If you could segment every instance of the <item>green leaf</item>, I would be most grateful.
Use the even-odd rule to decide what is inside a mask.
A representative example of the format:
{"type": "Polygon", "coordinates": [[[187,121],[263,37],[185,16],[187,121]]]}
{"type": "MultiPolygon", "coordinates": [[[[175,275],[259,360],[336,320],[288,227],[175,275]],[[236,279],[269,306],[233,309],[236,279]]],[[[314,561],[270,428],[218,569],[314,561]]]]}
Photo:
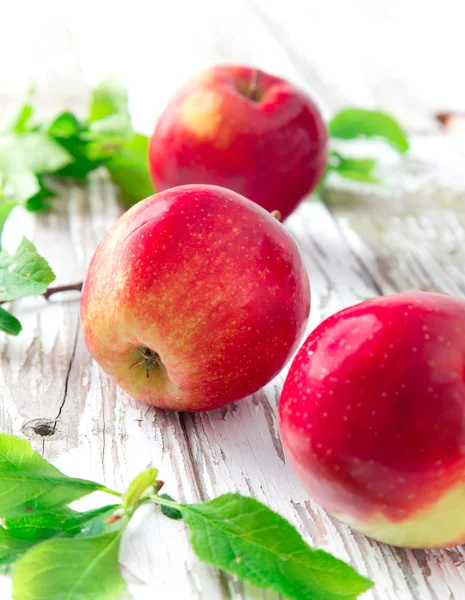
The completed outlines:
{"type": "Polygon", "coordinates": [[[90,124],[90,131],[102,135],[120,137],[130,137],[133,135],[128,107],[128,97],[126,88],[121,84],[117,78],[108,78],[93,90],[91,100],[88,119],[90,124]]]}
{"type": "Polygon", "coordinates": [[[331,137],[341,139],[354,139],[359,137],[380,138],[384,140],[401,153],[405,153],[408,149],[409,145],[406,133],[396,121],[390,116],[384,112],[368,110],[357,108],[347,108],[336,114],[330,122],[328,126],[329,132],[331,137]]]}
{"type": "Polygon", "coordinates": [[[74,517],[74,511],[65,505],[52,511],[35,515],[8,519],[3,519],[4,525],[10,536],[16,539],[27,540],[31,542],[40,541],[54,536],[62,532],[67,522],[74,517]]]}
{"type": "Polygon", "coordinates": [[[73,161],[72,156],[58,143],[46,133],[41,131],[18,134],[11,132],[4,134],[0,136],[0,169],[8,176],[12,173],[29,171],[35,173],[53,173],[57,171],[73,161]]]}
{"type": "Polygon", "coordinates": [[[155,193],[154,187],[149,173],[148,162],[148,137],[136,133],[131,140],[122,146],[119,152],[106,161],[106,166],[110,174],[112,181],[121,189],[121,197],[124,204],[129,207],[155,193]]]}
{"type": "Polygon", "coordinates": [[[21,332],[22,328],[21,323],[10,313],[1,307],[0,308],[0,330],[9,335],[17,336],[21,332]]]}
{"type": "MultiPolygon", "coordinates": [[[[0,133],[0,196],[9,201],[23,203],[26,209],[33,211],[49,210],[52,206],[49,199],[55,195],[44,183],[43,174],[84,181],[91,172],[106,165],[112,179],[121,189],[122,201],[129,206],[154,193],[148,169],[147,151],[148,141],[147,137],[133,132],[129,113],[127,91],[117,79],[111,78],[103,82],[93,90],[90,104],[88,121],[81,121],[70,111],[62,111],[52,121],[30,125],[34,107],[28,102],[24,103],[8,129],[0,133]]],[[[6,211],[0,213],[0,226],[4,223],[10,212],[6,211]]]]}
{"type": "MultiPolygon", "coordinates": [[[[183,518],[181,511],[173,507],[161,504],[161,509],[162,513],[167,517],[174,520],[179,520],[183,518]]],[[[174,502],[173,498],[167,494],[160,494],[159,497],[174,502]]]]}
{"type": "Polygon", "coordinates": [[[104,163],[100,160],[94,160],[88,157],[89,142],[83,141],[80,137],[60,138],[59,143],[74,157],[74,162],[66,166],[55,173],[55,176],[69,178],[79,181],[85,181],[89,174],[98,168],[104,163]]]}
{"type": "Polygon", "coordinates": [[[111,532],[100,535],[80,538],[58,538],[46,541],[29,550],[17,563],[13,573],[13,600],[116,600],[125,588],[125,583],[120,574],[118,560],[121,532],[111,532]]]}
{"type": "Polygon", "coordinates": [[[372,158],[366,158],[362,159],[356,158],[347,158],[336,152],[332,151],[330,154],[328,165],[328,170],[338,173],[341,176],[349,179],[366,182],[371,182],[375,183],[380,181],[378,177],[375,176],[373,172],[377,164],[377,160],[372,158]]]}
{"type": "Polygon", "coordinates": [[[144,492],[154,484],[158,474],[158,470],[154,468],[149,468],[136,476],[130,483],[126,491],[122,497],[122,504],[125,509],[137,503],[144,492]]]}
{"type": "Polygon", "coordinates": [[[9,519],[4,519],[4,524],[11,536],[17,539],[39,541],[50,538],[56,535],[63,533],[70,535],[80,534],[81,535],[93,535],[103,532],[106,526],[104,522],[120,505],[114,504],[83,512],[76,511],[66,506],[64,506],[53,511],[31,516],[9,519]]]}
{"type": "Polygon", "coordinates": [[[356,573],[350,566],[321,550],[314,550],[307,546],[299,534],[286,520],[257,501],[237,494],[226,494],[203,504],[180,505],[180,509],[191,530],[191,544],[200,559],[224,570],[228,571],[249,582],[262,588],[270,588],[279,594],[294,600],[352,600],[372,586],[372,582],[356,573]]]}
{"type": "Polygon", "coordinates": [[[66,476],[36,453],[28,442],[19,438],[5,434],[0,434],[0,517],[6,519],[26,516],[54,510],[82,497],[96,490],[105,490],[105,487],[90,481],[72,478],[66,476]]]}
{"type": "Polygon", "coordinates": [[[39,189],[37,193],[26,200],[25,205],[26,209],[32,212],[45,211],[49,210],[54,206],[48,200],[56,196],[55,192],[48,188],[45,184],[41,176],[36,176],[39,185],[39,189]]]}
{"type": "Polygon", "coordinates": [[[91,142],[87,137],[88,130],[86,126],[80,122],[73,113],[67,111],[60,114],[48,127],[48,134],[54,138],[75,160],[57,171],[56,175],[63,177],[69,177],[81,181],[85,180],[89,173],[101,166],[102,160],[96,160],[89,156],[89,150],[91,146],[91,142]]]}
{"type": "Polygon", "coordinates": [[[40,192],[40,185],[37,176],[31,171],[16,171],[9,174],[8,179],[8,184],[11,188],[11,192],[10,194],[15,201],[22,203],[26,201],[30,197],[34,196],[40,192]]]}
{"type": "Polygon", "coordinates": [[[64,537],[72,536],[83,537],[92,536],[113,530],[121,529],[122,522],[118,521],[108,526],[105,521],[121,505],[112,505],[84,512],[78,512],[66,507],[61,508],[49,513],[44,513],[29,517],[4,520],[5,529],[0,527],[0,566],[12,564],[29,549],[45,540],[59,536],[64,537]]]}
{"type": "Polygon", "coordinates": [[[122,518],[121,514],[115,515],[116,512],[121,513],[121,504],[117,505],[110,505],[84,513],[80,525],[80,531],[74,535],[78,537],[87,537],[107,533],[111,531],[119,531],[127,522],[122,518]],[[111,522],[106,521],[110,518],[111,522]]]}
{"type": "Polygon", "coordinates": [[[381,180],[377,177],[371,174],[367,173],[360,172],[355,170],[354,171],[346,170],[337,170],[336,172],[341,176],[347,179],[355,181],[370,183],[380,183],[381,180]]]}
{"type": "Polygon", "coordinates": [[[81,125],[75,115],[69,111],[65,111],[57,116],[51,123],[48,128],[48,134],[55,138],[69,138],[78,135],[82,129],[81,125]]]}
{"type": "Polygon", "coordinates": [[[10,129],[18,133],[24,132],[28,129],[28,125],[32,116],[34,111],[33,106],[29,103],[25,103],[19,108],[18,112],[11,125],[10,129]]]}
{"type": "Polygon", "coordinates": [[[0,199],[0,241],[4,226],[8,217],[14,208],[20,204],[17,201],[13,200],[0,199]]]}
{"type": "Polygon", "coordinates": [[[11,565],[30,548],[36,543],[34,541],[16,538],[8,531],[2,527],[0,527],[0,566],[11,565]]]}
{"type": "Polygon", "coordinates": [[[41,295],[46,291],[49,284],[55,280],[55,275],[44,257],[39,254],[33,244],[24,237],[18,248],[13,256],[9,255],[6,251],[0,251],[0,301],[11,301],[17,298],[29,295],[41,295]]]}

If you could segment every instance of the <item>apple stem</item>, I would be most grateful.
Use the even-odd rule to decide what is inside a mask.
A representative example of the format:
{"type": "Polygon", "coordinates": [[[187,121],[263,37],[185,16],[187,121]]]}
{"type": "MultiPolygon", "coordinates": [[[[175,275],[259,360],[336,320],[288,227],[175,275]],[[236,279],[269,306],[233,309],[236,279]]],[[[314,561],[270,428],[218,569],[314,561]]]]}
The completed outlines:
{"type": "Polygon", "coordinates": [[[149,378],[150,372],[156,365],[160,365],[161,363],[160,357],[157,353],[146,347],[140,347],[136,349],[140,357],[137,361],[130,365],[129,369],[131,369],[137,365],[142,365],[145,369],[146,373],[146,377],[149,378]]]}
{"type": "Polygon", "coordinates": [[[281,212],[278,210],[274,210],[270,212],[271,216],[275,218],[277,221],[281,222],[282,218],[281,212]]]}
{"type": "Polygon", "coordinates": [[[257,94],[258,90],[258,86],[262,73],[261,69],[254,69],[252,72],[251,78],[248,90],[247,95],[253,102],[258,100],[257,94]]]}
{"type": "MultiPolygon", "coordinates": [[[[83,281],[78,283],[65,285],[48,288],[42,295],[45,299],[49,300],[49,297],[57,293],[68,291],[81,291],[83,286],[83,281]]],[[[10,301],[0,301],[1,305],[10,301]]]]}

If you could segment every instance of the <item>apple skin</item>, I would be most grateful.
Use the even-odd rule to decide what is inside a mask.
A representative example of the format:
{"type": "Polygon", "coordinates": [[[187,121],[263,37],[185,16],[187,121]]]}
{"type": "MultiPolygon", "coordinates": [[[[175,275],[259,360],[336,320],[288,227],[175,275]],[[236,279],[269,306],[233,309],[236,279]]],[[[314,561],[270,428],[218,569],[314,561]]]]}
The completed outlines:
{"type": "Polygon", "coordinates": [[[280,429],[285,450],[292,466],[306,489],[327,511],[356,529],[378,540],[400,546],[429,548],[454,546],[465,542],[465,301],[437,294],[417,292],[377,298],[346,309],[328,318],[313,331],[297,354],[286,379],[279,405],[280,429]]]}
{"type": "Polygon", "coordinates": [[[308,277],[297,245],[280,223],[262,208],[234,192],[219,187],[193,185],[175,188],[148,198],[134,206],[119,219],[102,240],[89,264],[81,298],[81,320],[86,346],[103,370],[114,378],[117,384],[137,400],[166,409],[182,411],[197,411],[214,409],[245,397],[261,388],[279,372],[301,341],[310,311],[310,291],[308,277]],[[147,354],[146,348],[159,355],[147,372],[141,353],[147,354]]]}
{"type": "Polygon", "coordinates": [[[327,160],[327,128],[314,102],[288,82],[260,71],[257,90],[257,101],[247,96],[255,70],[250,67],[225,65],[210,68],[187,83],[172,99],[162,115],[150,140],[149,161],[153,182],[158,191],[185,184],[210,184],[222,186],[236,191],[270,211],[279,210],[284,220],[301,200],[316,187],[324,171],[327,160]]]}

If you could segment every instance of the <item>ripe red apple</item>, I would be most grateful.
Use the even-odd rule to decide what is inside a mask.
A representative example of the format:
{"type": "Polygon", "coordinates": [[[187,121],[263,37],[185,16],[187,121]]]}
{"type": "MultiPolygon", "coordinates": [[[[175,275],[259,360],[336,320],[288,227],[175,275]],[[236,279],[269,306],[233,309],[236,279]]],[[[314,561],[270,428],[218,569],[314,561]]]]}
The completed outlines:
{"type": "Polygon", "coordinates": [[[342,311],[327,319],[314,330],[296,356],[284,385],[279,410],[282,439],[289,460],[306,489],[328,512],[362,532],[381,541],[407,547],[447,547],[465,543],[465,301],[437,294],[419,292],[401,294],[370,300],[342,311]]]}
{"type": "Polygon", "coordinates": [[[132,208],[121,217],[101,241],[89,265],[81,298],[81,318],[85,342],[90,352],[105,372],[114,377],[117,384],[138,400],[166,409],[195,411],[214,409],[242,398],[258,390],[280,371],[302,337],[309,313],[310,297],[308,277],[296,243],[277,220],[260,207],[232,191],[213,186],[192,185],[175,188],[148,198],[132,208]]]}
{"type": "Polygon", "coordinates": [[[289,83],[279,78],[246,66],[216,66],[203,72],[185,85],[170,102],[159,120],[150,142],[149,159],[152,177],[157,190],[164,190],[176,186],[195,183],[219,185],[236,191],[270,211],[279,210],[283,218],[287,217],[302,199],[316,187],[324,171],[327,159],[327,129],[318,109],[312,100],[289,83]]]}

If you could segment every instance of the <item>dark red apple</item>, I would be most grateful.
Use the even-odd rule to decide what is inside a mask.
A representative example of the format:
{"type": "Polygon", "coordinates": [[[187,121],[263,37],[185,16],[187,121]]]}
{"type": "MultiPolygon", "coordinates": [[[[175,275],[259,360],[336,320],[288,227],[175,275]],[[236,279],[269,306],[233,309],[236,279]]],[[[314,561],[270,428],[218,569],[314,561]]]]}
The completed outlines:
{"type": "Polygon", "coordinates": [[[308,338],[294,360],[284,386],[279,409],[281,434],[287,456],[306,489],[329,512],[358,530],[379,540],[401,546],[418,547],[446,547],[465,543],[465,301],[438,294],[418,292],[402,294],[370,300],[337,313],[320,324],[308,338]]]}
{"type": "Polygon", "coordinates": [[[135,398],[146,403],[173,410],[206,410],[220,407],[257,391],[280,371],[301,339],[309,315],[310,297],[308,277],[296,243],[277,220],[260,207],[232,191],[217,187],[193,185],[175,188],[151,197],[136,205],[122,216],[102,240],[89,265],[81,298],[81,318],[84,338],[90,352],[105,372],[113,376],[118,384],[135,398]]]}
{"type": "Polygon", "coordinates": [[[226,66],[211,67],[187,83],[172,99],[159,120],[150,142],[149,158],[152,177],[157,190],[164,190],[176,186],[195,183],[219,185],[236,191],[270,211],[278,210],[285,219],[303,198],[315,189],[324,171],[327,159],[327,129],[318,109],[312,99],[282,79],[246,66],[226,66]]]}

